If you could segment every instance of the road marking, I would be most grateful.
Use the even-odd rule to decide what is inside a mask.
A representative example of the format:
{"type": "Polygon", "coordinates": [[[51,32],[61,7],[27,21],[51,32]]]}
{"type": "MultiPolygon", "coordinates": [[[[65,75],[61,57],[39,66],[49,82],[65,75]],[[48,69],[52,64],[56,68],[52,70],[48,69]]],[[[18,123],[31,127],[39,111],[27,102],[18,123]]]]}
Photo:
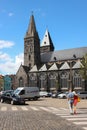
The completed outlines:
{"type": "Polygon", "coordinates": [[[59,111],[59,109],[52,107],[47,107],[50,108],[51,110],[58,111],[59,111]]]}
{"type": "Polygon", "coordinates": [[[30,108],[36,111],[39,111],[39,109],[35,107],[31,106],[30,107],[30,108]]]}
{"type": "Polygon", "coordinates": [[[64,108],[60,108],[60,110],[68,111],[67,110],[69,109],[64,108]]]}
{"type": "Polygon", "coordinates": [[[69,118],[69,117],[73,118],[78,117],[87,117],[87,115],[83,114],[81,115],[61,115],[61,117],[69,118]]]}
{"type": "Polygon", "coordinates": [[[7,107],[1,107],[1,111],[7,111],[7,107]]]}
{"type": "Polygon", "coordinates": [[[84,117],[80,118],[69,118],[66,120],[74,121],[79,120],[77,121],[83,120],[87,120],[87,118],[82,118],[84,117]]]}
{"type": "Polygon", "coordinates": [[[40,107],[40,109],[50,112],[52,111],[44,107],[40,107]]]}
{"type": "Polygon", "coordinates": [[[55,115],[58,115],[62,117],[63,115],[64,117],[70,115],[66,113],[58,113],[55,115]]]}
{"type": "Polygon", "coordinates": [[[24,106],[22,106],[21,109],[25,111],[28,111],[28,108],[24,106]]]}
{"type": "Polygon", "coordinates": [[[73,122],[74,124],[79,125],[87,125],[87,120],[86,122],[82,121],[84,122],[73,122]]]}
{"type": "Polygon", "coordinates": [[[13,111],[17,111],[18,110],[17,107],[13,106],[15,107],[12,107],[12,109],[13,111]]]}
{"type": "Polygon", "coordinates": [[[74,115],[70,115],[68,111],[67,110],[67,114],[66,111],[62,111],[59,113],[57,113],[55,114],[63,118],[64,118],[69,121],[73,121],[71,122],[76,125],[80,125],[82,129],[83,128],[85,130],[87,130],[87,126],[86,128],[87,124],[87,116],[86,111],[82,111],[78,110],[78,114],[74,115]]]}

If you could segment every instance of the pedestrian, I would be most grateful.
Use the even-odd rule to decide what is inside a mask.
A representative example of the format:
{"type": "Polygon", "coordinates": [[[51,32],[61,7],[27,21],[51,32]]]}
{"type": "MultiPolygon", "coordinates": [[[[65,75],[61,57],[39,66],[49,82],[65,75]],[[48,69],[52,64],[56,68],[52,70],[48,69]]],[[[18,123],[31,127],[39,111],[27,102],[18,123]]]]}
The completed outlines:
{"type": "Polygon", "coordinates": [[[73,106],[74,114],[77,114],[76,107],[78,102],[78,98],[79,98],[76,92],[74,90],[73,92],[74,96],[74,100],[73,104],[74,108],[73,106]]]}
{"type": "Polygon", "coordinates": [[[73,108],[74,96],[74,92],[73,94],[72,89],[69,89],[69,93],[67,95],[68,102],[70,114],[73,114],[73,108]]]}

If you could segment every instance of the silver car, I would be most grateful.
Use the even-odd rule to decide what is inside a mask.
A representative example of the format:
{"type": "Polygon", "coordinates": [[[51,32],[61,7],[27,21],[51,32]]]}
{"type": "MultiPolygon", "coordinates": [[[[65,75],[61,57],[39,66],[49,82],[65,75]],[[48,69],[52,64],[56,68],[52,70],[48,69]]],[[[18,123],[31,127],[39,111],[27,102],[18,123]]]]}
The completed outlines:
{"type": "Polygon", "coordinates": [[[78,96],[82,99],[87,99],[87,91],[81,91],[83,92],[78,92],[78,96]]]}

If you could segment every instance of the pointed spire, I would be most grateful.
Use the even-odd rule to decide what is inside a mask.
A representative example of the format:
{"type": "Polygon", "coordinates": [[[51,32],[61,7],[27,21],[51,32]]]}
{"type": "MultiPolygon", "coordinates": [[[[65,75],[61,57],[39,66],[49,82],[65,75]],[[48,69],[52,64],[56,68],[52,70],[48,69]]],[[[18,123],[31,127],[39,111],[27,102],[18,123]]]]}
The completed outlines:
{"type": "Polygon", "coordinates": [[[26,32],[26,36],[33,36],[38,35],[36,29],[35,20],[34,19],[33,12],[30,18],[30,21],[27,33],[26,32]]]}
{"type": "Polygon", "coordinates": [[[42,41],[41,46],[42,47],[50,46],[52,52],[54,50],[54,46],[49,32],[46,28],[46,31],[44,37],[42,41]]]}

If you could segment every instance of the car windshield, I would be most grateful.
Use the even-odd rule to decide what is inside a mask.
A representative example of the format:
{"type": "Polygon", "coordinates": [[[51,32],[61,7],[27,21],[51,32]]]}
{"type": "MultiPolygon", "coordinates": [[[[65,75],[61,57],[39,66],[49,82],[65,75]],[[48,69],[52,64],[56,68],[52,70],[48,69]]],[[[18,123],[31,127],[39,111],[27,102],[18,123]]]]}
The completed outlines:
{"type": "Polygon", "coordinates": [[[14,92],[14,94],[19,94],[20,90],[18,89],[17,88],[14,92]]]}

